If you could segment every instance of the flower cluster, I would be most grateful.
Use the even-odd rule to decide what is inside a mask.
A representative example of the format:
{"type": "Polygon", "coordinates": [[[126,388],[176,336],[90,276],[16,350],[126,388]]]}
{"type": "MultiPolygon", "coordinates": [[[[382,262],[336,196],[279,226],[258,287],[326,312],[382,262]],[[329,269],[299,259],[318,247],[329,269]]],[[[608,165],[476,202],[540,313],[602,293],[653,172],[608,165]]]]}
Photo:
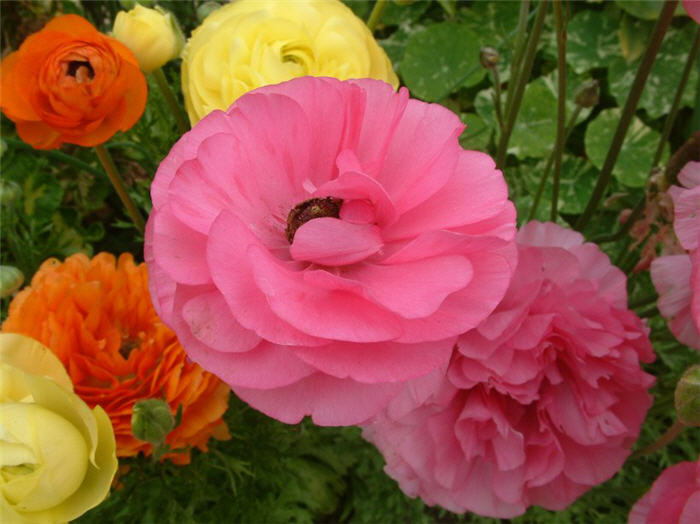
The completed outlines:
{"type": "Polygon", "coordinates": [[[364,436],[377,445],[387,461],[386,473],[398,480],[404,492],[457,512],[471,511],[494,517],[507,518],[517,516],[533,504],[556,510],[563,509],[589,488],[612,477],[629,454],[652,398],[646,391],[655,381],[638,366],[655,358],[644,325],[626,306],[625,277],[594,244],[584,243],[581,235],[551,223],[531,223],[521,229],[517,237],[519,256],[517,268],[505,298],[485,321],[460,337],[446,377],[437,390],[427,397],[427,380],[411,385],[396,399],[384,415],[365,427],[364,436]]]}
{"type": "MultiPolygon", "coordinates": [[[[144,398],[165,398],[174,413],[182,406],[182,423],[168,435],[166,442],[173,449],[195,446],[206,451],[209,437],[227,438],[228,431],[221,417],[227,407],[229,391],[227,386],[195,364],[187,362],[185,353],[172,332],[158,318],[150,302],[145,264],[135,265],[130,254],[121,255],[117,261],[111,254],[102,253],[91,259],[82,254],[73,255],[61,263],[56,260],[47,260],[35,274],[30,285],[21,291],[10,304],[9,314],[2,327],[2,331],[29,335],[49,347],[65,365],[78,395],[91,406],[102,406],[111,419],[116,436],[118,456],[123,457],[152,453],[150,444],[135,439],[131,432],[131,416],[134,403],[144,398]]],[[[189,462],[189,450],[168,456],[175,463],[189,462]]]]}
{"type": "Polygon", "coordinates": [[[687,253],[662,256],[653,261],[651,267],[651,275],[659,296],[658,307],[663,316],[669,320],[669,327],[678,340],[700,351],[700,212],[700,162],[691,161],[679,172],[678,179],[682,186],[672,186],[668,192],[674,203],[674,229],[682,247],[687,253]]]}

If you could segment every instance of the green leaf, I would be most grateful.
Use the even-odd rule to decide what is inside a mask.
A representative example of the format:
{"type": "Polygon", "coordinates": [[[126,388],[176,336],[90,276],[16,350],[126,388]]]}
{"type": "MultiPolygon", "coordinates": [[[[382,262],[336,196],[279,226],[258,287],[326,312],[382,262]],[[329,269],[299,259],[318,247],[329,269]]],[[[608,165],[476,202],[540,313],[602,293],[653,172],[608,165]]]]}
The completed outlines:
{"type": "Polygon", "coordinates": [[[53,214],[60,206],[63,196],[63,189],[55,177],[50,174],[41,172],[35,172],[24,180],[22,190],[24,197],[24,213],[28,216],[36,218],[38,222],[50,219],[53,214]]]}
{"type": "MultiPolygon", "coordinates": [[[[630,187],[644,187],[650,170],[652,166],[653,156],[660,138],[660,134],[648,127],[639,119],[634,117],[626,136],[612,174],[619,181],[623,184],[630,187]]],[[[619,108],[603,110],[588,126],[585,135],[585,149],[590,160],[598,169],[602,168],[620,118],[621,112],[619,108]]],[[[662,161],[669,156],[666,149],[662,161]]]]}
{"type": "MultiPolygon", "coordinates": [[[[579,214],[583,212],[595,186],[598,172],[594,166],[583,158],[565,155],[562,161],[559,194],[559,212],[566,214],[579,214]]],[[[534,169],[522,170],[525,186],[530,195],[535,195],[547,161],[543,160],[536,165],[534,169]]],[[[553,168],[545,185],[538,209],[537,217],[548,219],[551,205],[553,182],[553,168]]]]}
{"type": "Polygon", "coordinates": [[[419,19],[429,6],[431,2],[425,1],[419,1],[404,6],[390,0],[387,4],[381,16],[379,24],[383,26],[400,26],[409,24],[419,19]]]}
{"type": "Polygon", "coordinates": [[[401,65],[401,72],[403,79],[413,96],[429,101],[439,101],[461,86],[472,86],[478,84],[486,74],[479,61],[480,39],[467,26],[450,22],[446,22],[432,25],[420,32],[414,34],[409,38],[401,65]]]}
{"type": "Polygon", "coordinates": [[[628,63],[637,59],[641,56],[645,49],[653,27],[652,23],[634,18],[630,16],[623,15],[620,23],[620,27],[618,32],[620,45],[623,56],[628,63]]]}
{"type": "Polygon", "coordinates": [[[616,34],[617,23],[610,15],[602,11],[584,10],[575,14],[570,21],[567,32],[567,63],[578,73],[582,73],[591,69],[607,67],[621,52],[620,45],[616,34]]]}
{"type": "Polygon", "coordinates": [[[461,121],[466,125],[466,129],[462,133],[459,139],[460,144],[464,149],[486,151],[492,134],[492,128],[479,116],[473,113],[462,113],[460,116],[461,121]]]}
{"type": "MultiPolygon", "coordinates": [[[[655,119],[667,114],[670,110],[673,99],[685,65],[696,27],[696,24],[688,24],[683,30],[671,32],[666,36],[645,84],[639,103],[639,108],[646,110],[650,118],[655,119]]],[[[640,58],[629,64],[622,57],[618,57],[612,63],[609,69],[609,83],[610,89],[619,106],[623,106],[626,100],[637,70],[640,58]]],[[[691,69],[690,77],[681,101],[683,106],[693,106],[695,89],[698,81],[698,67],[691,69]]]]}
{"type": "MultiPolygon", "coordinates": [[[[536,157],[544,157],[552,151],[556,138],[556,113],[557,101],[556,70],[547,76],[541,77],[527,85],[522,102],[509,143],[508,152],[521,158],[536,157]]],[[[479,92],[475,100],[476,111],[490,127],[496,129],[497,125],[495,120],[491,89],[479,92]]],[[[567,74],[567,117],[571,115],[575,107],[573,100],[576,86],[583,82],[583,78],[572,74],[567,74]]],[[[585,119],[590,113],[591,109],[583,109],[579,115],[578,121],[585,119]]]]}
{"type": "Polygon", "coordinates": [[[626,12],[638,18],[645,20],[653,20],[657,19],[665,1],[663,0],[615,0],[615,3],[626,12]]]}

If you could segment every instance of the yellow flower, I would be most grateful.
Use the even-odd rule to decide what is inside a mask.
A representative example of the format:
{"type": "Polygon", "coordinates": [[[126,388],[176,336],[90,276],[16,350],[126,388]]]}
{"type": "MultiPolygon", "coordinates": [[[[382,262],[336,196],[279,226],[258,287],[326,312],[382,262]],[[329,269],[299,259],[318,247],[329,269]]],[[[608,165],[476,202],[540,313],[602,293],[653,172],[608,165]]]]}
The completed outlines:
{"type": "Polygon", "coordinates": [[[70,379],[57,357],[47,348],[29,337],[15,334],[0,334],[0,523],[42,523],[65,522],[76,518],[102,501],[106,496],[117,468],[114,434],[109,418],[100,407],[90,410],[86,404],[73,393],[70,379]]]}
{"type": "Polygon", "coordinates": [[[398,79],[385,52],[377,43],[364,23],[347,7],[338,0],[304,0],[290,1],[268,0],[238,0],[215,11],[194,31],[183,52],[182,85],[187,111],[193,125],[214,109],[226,110],[239,96],[252,89],[306,75],[335,77],[341,79],[371,77],[398,86],[398,79]]]}
{"type": "Polygon", "coordinates": [[[143,72],[149,73],[162,66],[169,61],[179,56],[184,44],[184,37],[173,15],[159,8],[153,9],[137,4],[134,8],[127,12],[121,10],[116,16],[113,27],[112,36],[128,47],[135,55],[143,72]]]}

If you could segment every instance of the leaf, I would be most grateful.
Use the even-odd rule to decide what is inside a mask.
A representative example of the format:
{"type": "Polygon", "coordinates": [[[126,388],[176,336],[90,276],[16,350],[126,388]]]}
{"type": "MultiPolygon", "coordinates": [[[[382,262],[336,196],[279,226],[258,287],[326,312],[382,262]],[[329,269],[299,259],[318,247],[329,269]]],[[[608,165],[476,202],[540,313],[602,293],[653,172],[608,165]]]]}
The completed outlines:
{"type": "Polygon", "coordinates": [[[616,34],[617,26],[616,22],[610,15],[601,11],[585,10],[577,13],[572,17],[568,27],[566,60],[575,72],[582,73],[591,69],[607,67],[621,52],[620,45],[616,34]]]}
{"type": "Polygon", "coordinates": [[[381,16],[379,24],[383,26],[402,26],[414,22],[420,18],[430,5],[430,2],[424,1],[420,1],[405,5],[401,5],[391,0],[387,5],[381,16]]]}
{"type": "Polygon", "coordinates": [[[487,73],[479,62],[480,39],[466,25],[449,22],[432,25],[421,31],[414,34],[409,38],[401,65],[402,77],[413,96],[429,101],[439,101],[462,85],[467,86],[477,85],[487,73]]]}
{"type": "MultiPolygon", "coordinates": [[[[634,117],[626,136],[612,174],[621,183],[630,187],[644,187],[646,183],[660,135],[655,131],[647,126],[638,118],[634,117]]],[[[602,168],[620,118],[621,112],[619,108],[603,110],[587,127],[585,135],[585,149],[590,160],[598,169],[602,168]]],[[[661,161],[668,157],[667,148],[661,161]]]]}
{"type": "MultiPolygon", "coordinates": [[[[520,108],[508,146],[508,153],[513,154],[520,158],[536,157],[540,158],[550,154],[556,139],[556,117],[557,97],[556,70],[545,77],[541,77],[527,85],[520,108]]],[[[491,89],[479,92],[475,100],[476,111],[490,127],[497,129],[494,112],[491,89]]],[[[575,107],[573,100],[576,86],[583,82],[582,78],[576,75],[567,74],[567,121],[575,107]]],[[[585,109],[580,113],[577,121],[581,121],[587,117],[591,110],[585,109]]]]}
{"type": "Polygon", "coordinates": [[[41,172],[36,172],[25,178],[22,189],[24,197],[24,213],[28,216],[35,218],[38,221],[48,220],[59,207],[63,197],[63,189],[55,177],[47,173],[41,172]]]}
{"type": "Polygon", "coordinates": [[[460,116],[461,121],[466,125],[466,129],[462,133],[459,139],[460,144],[464,149],[484,151],[487,149],[492,133],[492,128],[479,116],[473,113],[462,113],[460,116]]]}
{"type": "Polygon", "coordinates": [[[651,23],[628,16],[623,14],[618,32],[621,49],[623,56],[628,63],[637,59],[641,56],[645,49],[653,27],[651,23]]]}
{"type": "Polygon", "coordinates": [[[645,20],[653,20],[657,19],[662,8],[663,8],[664,0],[615,0],[615,3],[626,12],[638,18],[645,20]]]}
{"type": "MultiPolygon", "coordinates": [[[[568,155],[565,155],[562,160],[558,205],[559,213],[570,214],[579,214],[583,212],[592,193],[596,182],[598,173],[595,167],[585,159],[568,155]]],[[[531,195],[535,195],[546,164],[545,159],[536,165],[534,169],[522,170],[525,186],[531,195]]],[[[538,209],[537,216],[541,218],[541,210],[545,210],[544,218],[548,219],[551,205],[553,182],[553,167],[544,188],[538,209]]]]}
{"type": "MultiPolygon", "coordinates": [[[[655,119],[667,114],[669,111],[686,62],[692,39],[696,30],[696,24],[687,24],[683,30],[670,32],[664,40],[645,84],[639,103],[639,108],[646,110],[650,118],[655,119]]],[[[619,106],[623,106],[626,100],[640,62],[640,58],[629,64],[622,57],[618,57],[611,63],[608,76],[610,89],[619,106]]],[[[693,67],[681,101],[682,106],[693,106],[695,89],[698,81],[698,67],[693,67]]]]}

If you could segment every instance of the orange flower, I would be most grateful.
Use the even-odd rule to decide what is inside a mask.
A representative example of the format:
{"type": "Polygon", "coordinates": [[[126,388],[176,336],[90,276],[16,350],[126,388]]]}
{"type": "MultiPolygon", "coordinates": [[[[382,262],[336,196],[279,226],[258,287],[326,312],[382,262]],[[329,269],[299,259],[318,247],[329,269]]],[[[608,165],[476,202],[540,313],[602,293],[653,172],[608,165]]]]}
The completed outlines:
{"type": "Polygon", "coordinates": [[[76,15],[63,15],[53,19],[40,31],[28,37],[16,52],[10,54],[0,63],[0,107],[9,119],[15,122],[19,136],[26,142],[38,149],[55,149],[65,142],[85,146],[94,146],[105,142],[119,130],[125,131],[134,125],[144,111],[147,95],[147,84],[136,59],[128,48],[116,40],[100,33],[85,19],[76,15]]]}
{"type": "MultiPolygon", "coordinates": [[[[132,437],[130,420],[134,402],[146,398],[164,398],[174,415],[182,405],[182,422],[165,439],[172,449],[195,446],[206,452],[209,437],[224,439],[229,437],[227,427],[221,417],[228,405],[229,387],[196,364],[188,361],[175,335],[157,316],[149,297],[146,264],[135,265],[130,254],[122,254],[116,262],[112,254],[100,253],[92,259],[83,254],[71,255],[63,264],[54,258],[45,261],[32,279],[31,285],[20,292],[11,302],[8,316],[1,330],[29,335],[49,347],[64,364],[73,382],[77,394],[91,407],[99,404],[111,418],[117,440],[117,455],[121,457],[133,456],[141,452],[151,455],[151,445],[132,437]]],[[[189,463],[189,453],[167,455],[175,464],[189,463]]]]}

